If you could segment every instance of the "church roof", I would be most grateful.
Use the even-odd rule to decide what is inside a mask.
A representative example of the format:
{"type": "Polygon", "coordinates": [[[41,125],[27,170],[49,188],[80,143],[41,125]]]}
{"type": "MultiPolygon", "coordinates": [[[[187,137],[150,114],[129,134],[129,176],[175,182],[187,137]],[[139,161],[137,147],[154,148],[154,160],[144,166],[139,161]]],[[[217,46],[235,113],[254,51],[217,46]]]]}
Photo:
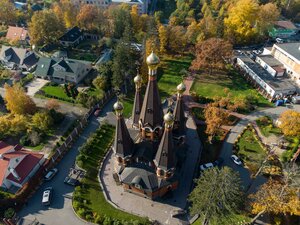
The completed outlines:
{"type": "Polygon", "coordinates": [[[178,97],[175,105],[174,112],[174,122],[173,133],[176,135],[181,135],[185,134],[185,124],[186,120],[184,112],[184,109],[182,97],[178,97]]]}
{"type": "Polygon", "coordinates": [[[134,103],[133,108],[132,116],[133,122],[133,124],[138,125],[138,123],[140,115],[143,102],[142,95],[140,89],[137,89],[135,93],[134,103]]]}

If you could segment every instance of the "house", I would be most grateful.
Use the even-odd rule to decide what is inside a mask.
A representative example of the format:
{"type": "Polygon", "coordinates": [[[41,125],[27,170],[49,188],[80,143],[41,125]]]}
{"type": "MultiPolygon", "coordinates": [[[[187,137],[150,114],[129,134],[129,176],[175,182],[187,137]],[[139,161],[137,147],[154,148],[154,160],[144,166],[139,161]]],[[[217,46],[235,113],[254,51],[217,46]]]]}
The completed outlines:
{"type": "Polygon", "coordinates": [[[138,11],[139,15],[146,14],[147,14],[148,10],[149,0],[112,0],[112,5],[117,5],[126,4],[131,6],[136,5],[137,5],[138,9],[138,11]]]}
{"type": "Polygon", "coordinates": [[[289,78],[285,77],[275,77],[272,75],[259,64],[254,61],[247,56],[243,55],[241,55],[237,57],[237,65],[246,72],[246,76],[261,90],[266,97],[271,99],[277,96],[281,96],[294,94],[297,90],[295,86],[289,78]]]}
{"type": "Polygon", "coordinates": [[[20,41],[21,43],[25,43],[29,41],[28,29],[27,31],[27,29],[23,27],[19,27],[9,26],[6,36],[6,39],[10,41],[20,41]]]}
{"type": "Polygon", "coordinates": [[[297,33],[298,31],[297,27],[290,21],[285,20],[275,21],[273,28],[269,31],[269,35],[274,38],[279,37],[288,37],[293,35],[297,33]]]}
{"type": "Polygon", "coordinates": [[[291,78],[293,80],[300,86],[300,42],[296,42],[294,43],[290,43],[274,44],[271,51],[271,55],[281,63],[283,64],[286,70],[286,72],[291,78]]]}
{"type": "Polygon", "coordinates": [[[83,40],[84,40],[84,36],[82,31],[77,27],[75,26],[67,31],[64,35],[59,38],[59,40],[60,44],[66,47],[72,46],[73,47],[77,45],[83,40]]]}
{"type": "Polygon", "coordinates": [[[110,6],[111,2],[111,0],[71,0],[72,3],[79,8],[81,6],[79,5],[88,4],[95,5],[95,6],[106,9],[107,8],[110,6]]]}
{"type": "Polygon", "coordinates": [[[59,58],[51,58],[41,57],[38,62],[36,67],[35,76],[41,78],[53,81],[59,83],[71,82],[72,83],[78,83],[89,73],[92,68],[91,63],[89,62],[71,59],[59,58]]]}
{"type": "Polygon", "coordinates": [[[7,46],[2,45],[1,51],[0,54],[0,61],[6,68],[16,70],[24,70],[29,71],[33,70],[35,66],[38,61],[38,57],[36,56],[34,52],[28,50],[23,48],[19,48],[7,46]]]}
{"type": "Polygon", "coordinates": [[[271,55],[258,55],[255,60],[255,61],[263,67],[267,72],[274,77],[276,77],[283,76],[285,72],[285,69],[283,64],[276,59],[271,55]]]}
{"type": "Polygon", "coordinates": [[[0,140],[0,187],[6,189],[12,189],[17,190],[23,187],[23,185],[29,181],[30,179],[42,165],[44,163],[45,159],[42,154],[32,152],[24,150],[20,145],[13,146],[8,144],[0,140]]]}

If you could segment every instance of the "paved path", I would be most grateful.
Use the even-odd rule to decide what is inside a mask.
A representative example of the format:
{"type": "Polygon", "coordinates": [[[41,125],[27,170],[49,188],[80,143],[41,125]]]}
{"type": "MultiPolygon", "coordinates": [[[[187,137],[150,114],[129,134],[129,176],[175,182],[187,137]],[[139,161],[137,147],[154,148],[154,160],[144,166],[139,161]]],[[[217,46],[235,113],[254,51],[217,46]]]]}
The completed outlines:
{"type": "MultiPolygon", "coordinates": [[[[48,225],[82,225],[87,223],[79,219],[74,213],[72,207],[72,194],[75,189],[71,186],[67,185],[63,182],[68,173],[70,168],[74,165],[76,157],[78,153],[78,148],[84,144],[86,140],[99,126],[99,122],[93,115],[87,126],[79,138],[57,166],[59,170],[58,174],[50,181],[43,184],[33,196],[29,201],[27,206],[24,206],[22,210],[18,214],[19,216],[32,221],[36,218],[40,223],[48,225]],[[54,189],[54,194],[52,203],[50,207],[42,206],[41,201],[43,189],[51,185],[54,189]]],[[[107,115],[107,112],[110,112],[112,108],[112,104],[117,100],[113,99],[104,108],[100,115],[103,117],[107,115]]]]}
{"type": "MultiPolygon", "coordinates": [[[[59,101],[59,104],[60,106],[58,110],[59,111],[62,113],[66,114],[71,113],[75,114],[77,116],[81,116],[85,114],[88,110],[88,109],[82,107],[76,106],[70,103],[66,103],[59,101]]],[[[50,99],[44,99],[33,97],[31,97],[37,106],[43,108],[45,107],[47,102],[50,99]]],[[[3,98],[5,95],[5,90],[4,88],[0,88],[0,94],[3,98]]]]}
{"type": "Polygon", "coordinates": [[[50,82],[50,81],[38,78],[36,78],[30,82],[25,86],[27,89],[27,94],[30,96],[34,96],[34,94],[40,90],[43,86],[50,82]]]}
{"type": "Polygon", "coordinates": [[[104,162],[102,172],[100,175],[104,183],[103,183],[106,188],[109,198],[124,211],[145,217],[149,217],[150,219],[159,221],[163,224],[169,224],[174,225],[183,223],[182,221],[171,217],[171,212],[175,209],[184,209],[186,206],[188,196],[191,190],[191,186],[196,164],[198,157],[202,150],[196,129],[196,127],[191,117],[189,117],[187,121],[187,140],[186,142],[188,146],[186,160],[181,170],[179,187],[173,192],[173,197],[162,202],[154,201],[134,195],[123,190],[122,186],[117,186],[112,174],[114,170],[114,160],[111,153],[104,162]],[[138,201],[139,207],[136,207],[136,205],[138,201]]]}

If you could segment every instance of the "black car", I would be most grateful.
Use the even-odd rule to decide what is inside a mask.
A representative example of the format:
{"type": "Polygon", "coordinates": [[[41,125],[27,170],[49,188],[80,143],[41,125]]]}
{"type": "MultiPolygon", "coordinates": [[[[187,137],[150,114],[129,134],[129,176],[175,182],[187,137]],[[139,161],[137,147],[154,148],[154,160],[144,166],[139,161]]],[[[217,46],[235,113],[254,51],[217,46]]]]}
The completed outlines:
{"type": "Polygon", "coordinates": [[[224,161],[224,159],[223,158],[219,158],[212,164],[215,166],[220,166],[224,161]]]}

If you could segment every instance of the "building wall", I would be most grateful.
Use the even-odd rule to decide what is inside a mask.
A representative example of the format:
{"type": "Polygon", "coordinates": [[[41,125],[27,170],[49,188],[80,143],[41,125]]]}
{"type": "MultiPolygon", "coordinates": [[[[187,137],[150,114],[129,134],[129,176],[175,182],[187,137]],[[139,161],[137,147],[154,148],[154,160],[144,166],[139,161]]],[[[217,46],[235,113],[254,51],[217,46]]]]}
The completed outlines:
{"type": "Polygon", "coordinates": [[[276,77],[277,73],[276,70],[275,70],[261,59],[262,58],[257,57],[256,60],[256,62],[262,66],[268,73],[274,77],[276,77]]]}
{"type": "Polygon", "coordinates": [[[80,5],[84,4],[88,4],[95,5],[102,8],[109,8],[107,7],[111,4],[111,0],[71,0],[71,1],[75,6],[80,7],[80,5]]]}

